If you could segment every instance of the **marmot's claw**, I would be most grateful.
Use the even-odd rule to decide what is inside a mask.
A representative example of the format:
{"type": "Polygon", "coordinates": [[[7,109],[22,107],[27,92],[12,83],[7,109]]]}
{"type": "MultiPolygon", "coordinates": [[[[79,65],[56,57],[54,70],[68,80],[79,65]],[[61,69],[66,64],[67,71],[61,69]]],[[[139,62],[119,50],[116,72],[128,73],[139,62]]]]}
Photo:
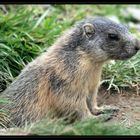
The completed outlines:
{"type": "Polygon", "coordinates": [[[114,113],[119,111],[119,108],[115,106],[104,105],[103,107],[102,105],[102,107],[98,109],[94,109],[94,110],[93,114],[96,115],[105,114],[110,113],[114,113]]]}
{"type": "Polygon", "coordinates": [[[101,108],[103,108],[101,112],[104,114],[108,113],[112,113],[117,112],[120,110],[118,107],[114,106],[105,105],[101,108]]]}

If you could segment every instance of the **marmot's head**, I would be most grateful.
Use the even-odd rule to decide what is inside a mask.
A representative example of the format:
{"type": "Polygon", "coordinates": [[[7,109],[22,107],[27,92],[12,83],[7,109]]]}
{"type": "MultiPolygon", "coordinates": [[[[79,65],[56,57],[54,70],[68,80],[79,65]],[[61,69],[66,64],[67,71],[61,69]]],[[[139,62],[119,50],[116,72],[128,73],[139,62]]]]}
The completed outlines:
{"type": "Polygon", "coordinates": [[[129,31],[127,27],[121,24],[116,23],[106,18],[98,17],[100,18],[91,18],[85,19],[80,22],[76,25],[80,30],[81,31],[79,35],[81,42],[79,46],[82,50],[87,52],[90,56],[95,55],[101,60],[114,59],[122,60],[127,59],[135,55],[140,48],[140,41],[137,40],[129,31]]]}

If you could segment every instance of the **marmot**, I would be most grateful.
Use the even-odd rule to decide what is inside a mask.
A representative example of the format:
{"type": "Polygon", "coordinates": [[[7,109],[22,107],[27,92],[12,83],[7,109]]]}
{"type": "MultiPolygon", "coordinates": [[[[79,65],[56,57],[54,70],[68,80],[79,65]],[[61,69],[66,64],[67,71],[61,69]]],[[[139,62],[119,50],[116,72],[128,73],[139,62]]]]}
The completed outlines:
{"type": "Polygon", "coordinates": [[[102,69],[103,65],[109,60],[115,59],[116,60],[124,60],[130,58],[136,54],[140,47],[139,40],[134,37],[129,31],[127,27],[121,24],[116,23],[107,18],[103,17],[98,17],[94,18],[90,17],[82,20],[75,24],[72,28],[67,31],[45,52],[27,65],[20,74],[10,86],[4,91],[2,96],[8,98],[10,102],[3,107],[8,110],[9,109],[11,122],[18,126],[23,126],[32,122],[34,122],[43,118],[50,112],[54,116],[58,117],[67,116],[72,117],[70,114],[76,115],[76,119],[82,119],[91,117],[95,117],[94,110],[104,111],[105,107],[98,107],[97,102],[97,96],[98,88],[100,84],[102,69]]]}

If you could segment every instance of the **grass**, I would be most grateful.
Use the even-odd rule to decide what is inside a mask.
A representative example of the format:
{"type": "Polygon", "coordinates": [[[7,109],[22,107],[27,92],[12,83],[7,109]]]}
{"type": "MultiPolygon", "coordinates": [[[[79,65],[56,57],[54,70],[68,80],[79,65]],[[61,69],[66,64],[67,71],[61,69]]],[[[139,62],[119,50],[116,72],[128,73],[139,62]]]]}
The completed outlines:
{"type": "Polygon", "coordinates": [[[43,135],[63,135],[67,136],[74,135],[80,136],[79,135],[91,136],[89,135],[97,136],[101,136],[106,135],[110,136],[117,135],[140,135],[139,129],[140,129],[139,125],[138,124],[134,126],[134,125],[130,127],[127,127],[121,124],[115,124],[111,122],[106,122],[93,119],[88,119],[81,122],[77,122],[73,124],[69,125],[65,125],[63,121],[61,120],[57,121],[53,120],[49,120],[45,119],[41,121],[40,122],[33,125],[29,128],[28,132],[30,132],[30,134],[43,135]]]}
{"type": "MultiPolygon", "coordinates": [[[[116,15],[120,21],[125,24],[126,24],[134,19],[131,15],[124,16],[123,12],[129,5],[68,5],[49,5],[45,8],[40,6],[32,5],[16,5],[12,6],[7,4],[5,13],[1,8],[0,11],[0,69],[0,92],[2,92],[15,78],[27,64],[53,44],[56,39],[60,36],[62,32],[70,27],[77,21],[88,16],[105,16],[110,17],[116,15]]],[[[139,128],[136,124],[135,127],[129,128],[122,126],[117,126],[112,124],[96,122],[93,120],[89,120],[84,122],[78,123],[68,126],[67,126],[60,122],[54,124],[53,122],[49,121],[48,123],[40,122],[39,124],[35,124],[31,129],[32,132],[38,134],[72,135],[122,135],[129,134],[127,135],[139,134],[139,128]]],[[[136,55],[128,61],[117,61],[112,64],[108,64],[104,67],[103,72],[102,79],[102,83],[108,86],[108,90],[114,88],[119,91],[122,88],[135,88],[139,89],[140,85],[140,53],[136,55]]],[[[140,37],[140,33],[135,30],[136,29],[130,29],[136,36],[140,37]]],[[[139,5],[132,5],[136,7],[140,7],[139,5]]],[[[1,99],[0,102],[4,102],[1,99]]]]}
{"type": "MultiPolygon", "coordinates": [[[[138,124],[132,125],[128,127],[120,123],[121,124],[116,124],[112,122],[106,122],[103,120],[93,119],[89,119],[78,122],[76,122],[72,124],[66,125],[64,121],[61,119],[62,120],[57,120],[43,119],[43,120],[25,127],[23,128],[17,128],[9,130],[7,128],[7,130],[4,134],[5,134],[14,135],[23,134],[35,136],[37,135],[46,136],[87,136],[131,136],[136,136],[140,135],[140,125],[138,124]]],[[[0,134],[3,134],[2,132],[0,130],[0,134]]]]}
{"type": "MultiPolygon", "coordinates": [[[[54,119],[44,118],[44,119],[40,121],[27,126],[23,128],[17,128],[10,130],[7,129],[7,132],[4,133],[7,134],[16,135],[21,134],[32,135],[34,136],[39,135],[44,136],[42,135],[48,136],[46,135],[52,136],[56,135],[57,136],[131,136],[136,136],[140,135],[140,125],[139,123],[131,125],[132,126],[127,126],[124,124],[120,122],[121,123],[116,123],[109,121],[105,121],[105,119],[101,117],[99,118],[101,119],[87,119],[82,121],[78,121],[74,123],[70,124],[66,124],[63,120],[64,119],[54,119]]],[[[0,133],[2,133],[1,130],[0,133]]]]}
{"type": "Polygon", "coordinates": [[[122,89],[129,88],[136,88],[136,90],[138,90],[140,85],[140,76],[139,78],[140,72],[140,53],[138,53],[138,54],[129,60],[127,61],[117,61],[112,64],[109,64],[104,67],[103,75],[103,79],[102,83],[106,83],[110,86],[108,86],[108,90],[112,88],[116,89],[116,90],[120,91],[120,88],[124,88],[122,89]]]}

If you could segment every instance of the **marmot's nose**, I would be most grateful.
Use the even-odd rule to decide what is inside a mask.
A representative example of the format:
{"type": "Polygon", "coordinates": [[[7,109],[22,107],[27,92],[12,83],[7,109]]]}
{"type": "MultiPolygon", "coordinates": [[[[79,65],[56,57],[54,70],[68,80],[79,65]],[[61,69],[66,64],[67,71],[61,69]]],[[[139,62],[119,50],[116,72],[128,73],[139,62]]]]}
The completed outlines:
{"type": "Polygon", "coordinates": [[[135,50],[138,51],[139,51],[140,47],[139,49],[136,45],[135,50]]]}
{"type": "Polygon", "coordinates": [[[136,51],[140,50],[140,40],[136,39],[136,42],[135,47],[136,51]]]}

